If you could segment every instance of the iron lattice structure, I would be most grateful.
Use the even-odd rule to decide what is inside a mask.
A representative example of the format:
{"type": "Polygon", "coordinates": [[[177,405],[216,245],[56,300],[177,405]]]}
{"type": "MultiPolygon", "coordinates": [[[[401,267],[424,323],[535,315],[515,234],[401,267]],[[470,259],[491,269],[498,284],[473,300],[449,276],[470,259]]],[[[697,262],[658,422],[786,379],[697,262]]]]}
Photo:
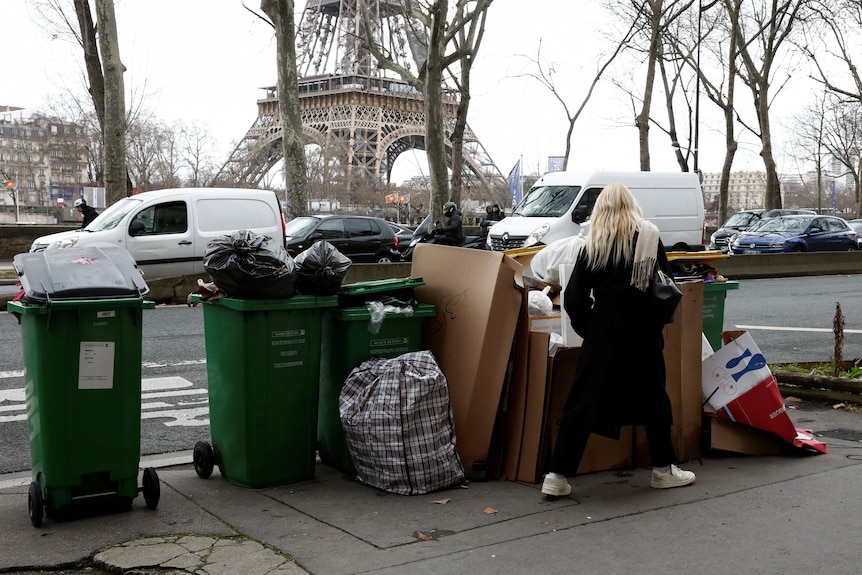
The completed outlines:
{"type": "MultiPolygon", "coordinates": [[[[421,93],[391,72],[378,67],[375,59],[363,44],[364,25],[355,0],[307,0],[297,35],[297,65],[302,127],[306,143],[318,145],[328,178],[346,191],[365,185],[375,189],[388,186],[395,161],[403,152],[413,149],[425,150],[425,117],[421,93]]],[[[277,87],[267,87],[265,98],[258,100],[258,117],[220,170],[217,180],[244,186],[257,186],[274,166],[283,159],[277,87]]],[[[385,53],[406,69],[415,71],[424,57],[424,48],[412,33],[399,1],[367,1],[371,11],[375,37],[385,53]]],[[[464,139],[464,197],[490,198],[507,197],[508,182],[468,126],[464,139]]],[[[457,91],[444,87],[444,115],[448,134],[454,125],[458,99],[457,91]]],[[[450,156],[452,143],[447,139],[450,156]]]]}

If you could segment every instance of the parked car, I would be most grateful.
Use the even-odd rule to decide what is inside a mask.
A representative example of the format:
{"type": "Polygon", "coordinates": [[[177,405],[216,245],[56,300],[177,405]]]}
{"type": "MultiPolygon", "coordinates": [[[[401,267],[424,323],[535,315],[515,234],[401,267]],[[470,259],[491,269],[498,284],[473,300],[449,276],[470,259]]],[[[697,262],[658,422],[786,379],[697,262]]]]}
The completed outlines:
{"type": "Polygon", "coordinates": [[[364,216],[319,215],[294,218],[285,225],[285,236],[288,253],[292,256],[296,256],[317,241],[327,241],[354,262],[365,263],[385,263],[400,260],[400,253],[397,248],[399,242],[389,222],[381,218],[364,216]]]}
{"type": "Polygon", "coordinates": [[[414,231],[412,229],[397,223],[389,222],[389,224],[393,229],[398,240],[398,251],[403,254],[404,250],[406,250],[412,239],[414,231]]]}
{"type": "Polygon", "coordinates": [[[785,209],[772,209],[768,210],[764,209],[744,210],[734,214],[719,228],[711,235],[709,249],[715,250],[728,251],[728,246],[732,236],[742,231],[749,230],[754,226],[765,220],[784,215],[816,215],[815,211],[800,209],[785,209]]]}
{"type": "Polygon", "coordinates": [[[740,232],[732,241],[730,247],[733,254],[829,251],[850,251],[858,249],[858,237],[845,220],[832,216],[822,216],[816,215],[790,215],[773,218],[761,224],[756,230],[740,232]]]}
{"type": "Polygon", "coordinates": [[[859,249],[862,249],[862,219],[856,219],[848,221],[848,225],[857,233],[857,245],[859,249]]]}

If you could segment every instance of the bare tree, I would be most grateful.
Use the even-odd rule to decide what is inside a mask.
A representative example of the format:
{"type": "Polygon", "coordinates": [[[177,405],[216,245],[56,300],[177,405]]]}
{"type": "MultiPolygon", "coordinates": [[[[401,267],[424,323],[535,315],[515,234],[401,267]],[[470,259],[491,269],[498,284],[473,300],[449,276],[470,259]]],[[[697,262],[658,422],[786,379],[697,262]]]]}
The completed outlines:
{"type": "Polygon", "coordinates": [[[286,200],[290,216],[305,216],[308,212],[308,187],[305,152],[300,111],[296,65],[296,44],[293,0],[261,0],[260,8],[268,16],[275,31],[277,47],[277,58],[279,109],[282,127],[282,138],[286,200]]]}
{"type": "Polygon", "coordinates": [[[668,47],[692,70],[697,74],[697,80],[693,133],[694,170],[698,171],[700,109],[699,108],[700,90],[721,110],[724,121],[725,150],[719,186],[718,218],[721,223],[729,218],[729,182],[733,163],[738,147],[735,131],[736,122],[735,95],[738,59],[736,37],[732,28],[733,24],[725,15],[723,5],[713,10],[720,0],[713,0],[706,5],[702,4],[684,20],[680,19],[679,24],[666,39],[668,47]],[[704,67],[701,61],[702,56],[709,59],[704,67]]]}
{"type": "Polygon", "coordinates": [[[815,79],[820,82],[830,91],[840,96],[862,102],[862,79],[853,58],[858,62],[858,35],[862,25],[862,0],[832,0],[815,2],[813,12],[816,18],[812,19],[805,40],[801,45],[804,52],[814,64],[816,72],[815,79]],[[825,27],[831,39],[827,42],[822,41],[820,33],[825,27]]]}
{"type": "Polygon", "coordinates": [[[191,187],[200,187],[209,185],[213,178],[217,168],[213,159],[213,138],[206,126],[194,121],[192,124],[181,126],[179,134],[181,146],[182,163],[187,172],[187,181],[191,187]]]}
{"type": "MultiPolygon", "coordinates": [[[[694,0],[608,0],[607,7],[620,17],[621,21],[631,22],[636,36],[642,36],[643,41],[639,43],[632,43],[629,47],[645,54],[646,68],[643,91],[640,97],[640,108],[635,110],[635,125],[638,129],[640,164],[641,171],[649,171],[651,167],[649,132],[652,121],[652,104],[655,88],[656,73],[661,71],[660,63],[664,55],[664,39],[670,26],[693,5],[694,0]]],[[[666,94],[666,104],[671,107],[671,115],[673,94],[666,94]]],[[[665,130],[670,134],[673,128],[665,130]]],[[[666,81],[666,89],[671,86],[666,81]]]]}
{"type": "Polygon", "coordinates": [[[854,184],[855,213],[857,218],[862,217],[862,104],[858,101],[842,101],[833,95],[830,105],[825,108],[826,116],[823,144],[827,152],[841,163],[846,170],[844,174],[831,174],[835,178],[848,174],[852,177],[854,184]]]}
{"type": "MultiPolygon", "coordinates": [[[[766,194],[764,204],[767,209],[780,208],[782,204],[779,179],[773,146],[770,113],[773,96],[771,92],[778,72],[774,67],[785,50],[785,44],[794,28],[800,21],[810,0],[756,0],[746,3],[742,0],[723,0],[728,15],[735,35],[742,64],[739,75],[751,92],[757,122],[756,126],[744,124],[761,142],[761,154],[766,172],[766,194]]],[[[786,77],[776,86],[775,95],[779,93],[791,74],[789,69],[781,68],[780,73],[786,77]]]]}
{"type": "Polygon", "coordinates": [[[111,204],[128,195],[125,153],[125,130],[126,126],[125,107],[125,88],[123,78],[125,68],[120,58],[117,28],[113,0],[96,0],[95,4],[98,24],[98,37],[104,77],[104,142],[105,164],[105,183],[106,201],[111,204]]]}
{"type": "Polygon", "coordinates": [[[566,141],[563,165],[563,170],[568,169],[568,164],[571,151],[575,125],[589,102],[596,86],[607,69],[629,42],[636,31],[634,22],[626,33],[621,37],[613,51],[608,55],[600,55],[596,71],[587,91],[576,110],[572,112],[566,99],[557,87],[555,78],[556,70],[555,64],[551,63],[546,66],[542,60],[540,39],[536,57],[532,62],[536,66],[537,72],[522,75],[534,79],[550,91],[552,95],[561,105],[567,118],[568,126],[566,134],[566,141]]]}
{"type": "Polygon", "coordinates": [[[405,17],[411,27],[410,34],[427,48],[427,53],[420,63],[419,71],[415,74],[384,53],[373,36],[373,25],[367,0],[358,0],[358,4],[365,26],[366,46],[376,59],[379,67],[395,72],[406,82],[422,93],[425,116],[425,143],[431,183],[430,211],[433,219],[442,219],[442,202],[449,197],[449,183],[446,148],[446,127],[443,110],[444,96],[444,76],[447,69],[460,61],[466,55],[467,43],[458,46],[456,39],[462,30],[470,30],[484,25],[484,15],[493,0],[455,0],[451,10],[449,0],[402,0],[405,17]]]}
{"type": "MultiPolygon", "coordinates": [[[[827,124],[827,96],[825,93],[820,95],[814,103],[808,106],[799,114],[794,117],[792,130],[795,142],[793,155],[805,165],[814,164],[816,182],[816,202],[818,211],[822,210],[822,195],[827,156],[827,149],[825,143],[827,124]]],[[[799,174],[801,180],[803,174],[799,174]]]]}
{"type": "MultiPolygon", "coordinates": [[[[462,55],[457,62],[458,72],[453,74],[450,69],[450,75],[455,83],[460,96],[456,114],[456,120],[450,135],[450,140],[452,148],[452,161],[451,198],[456,204],[461,205],[461,197],[464,166],[464,137],[467,126],[467,117],[471,99],[470,86],[470,76],[474,60],[483,38],[487,11],[483,9],[478,20],[469,20],[469,25],[461,28],[453,38],[455,52],[462,55]]],[[[458,8],[462,10],[467,8],[466,3],[458,8]]]]}

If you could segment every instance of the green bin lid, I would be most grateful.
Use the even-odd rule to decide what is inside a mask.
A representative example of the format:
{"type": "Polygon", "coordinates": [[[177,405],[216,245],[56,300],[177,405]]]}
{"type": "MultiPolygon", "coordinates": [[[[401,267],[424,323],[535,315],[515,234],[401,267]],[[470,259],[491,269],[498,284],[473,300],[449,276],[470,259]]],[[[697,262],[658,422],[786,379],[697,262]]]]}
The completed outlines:
{"type": "Polygon", "coordinates": [[[287,299],[263,299],[259,300],[249,299],[230,298],[226,297],[207,300],[204,305],[218,305],[239,311],[264,311],[335,307],[339,304],[336,296],[297,295],[287,299]]]}
{"type": "Polygon", "coordinates": [[[704,282],[704,291],[726,291],[740,288],[739,287],[739,283],[736,281],[726,281],[722,282],[704,282]]]}
{"type": "MultiPolygon", "coordinates": [[[[339,320],[346,321],[369,320],[371,316],[370,311],[365,307],[346,307],[335,310],[335,317],[339,320]]],[[[391,312],[387,312],[386,318],[406,318],[404,319],[434,317],[436,310],[434,304],[420,304],[414,307],[412,316],[391,312]]]]}
{"type": "Polygon", "coordinates": [[[378,294],[412,288],[425,285],[424,279],[420,277],[409,277],[407,278],[396,278],[363,282],[358,282],[341,286],[338,291],[338,295],[343,296],[362,296],[370,294],[378,294]]]}
{"type": "Polygon", "coordinates": [[[50,309],[67,309],[90,308],[94,307],[103,308],[107,306],[118,308],[121,307],[136,307],[140,306],[143,309],[155,309],[155,303],[141,298],[114,298],[110,299],[92,299],[52,301],[49,303],[42,303],[30,304],[18,301],[7,301],[7,310],[9,313],[25,315],[40,315],[49,313],[50,309]]]}

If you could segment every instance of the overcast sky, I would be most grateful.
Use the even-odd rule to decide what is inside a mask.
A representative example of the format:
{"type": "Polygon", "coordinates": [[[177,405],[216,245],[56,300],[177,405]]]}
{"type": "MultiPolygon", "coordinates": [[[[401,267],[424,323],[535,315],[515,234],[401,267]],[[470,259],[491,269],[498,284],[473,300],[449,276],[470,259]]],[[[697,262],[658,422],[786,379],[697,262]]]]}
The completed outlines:
{"type": "MultiPolygon", "coordinates": [[[[262,87],[276,84],[275,45],[272,28],[244,9],[240,0],[117,0],[116,8],[126,88],[147,94],[145,102],[163,120],[197,121],[207,126],[220,144],[221,163],[255,120],[262,87]]],[[[558,84],[572,107],[579,105],[596,67],[596,47],[604,46],[606,29],[593,0],[497,0],[490,9],[486,33],[472,77],[473,96],[468,122],[504,176],[522,156],[526,173],[546,171],[548,156],[564,154],[567,123],[563,109],[546,88],[521,75],[535,69],[530,63],[542,41],[542,56],[556,65],[558,84]]],[[[67,39],[56,38],[35,24],[34,0],[0,0],[0,59],[4,76],[0,82],[0,105],[40,108],[48,94],[59,94],[69,89],[81,93],[81,50],[67,39]]],[[[575,128],[577,133],[569,169],[639,170],[636,130],[627,98],[608,82],[602,82],[575,128]]],[[[702,98],[700,166],[705,173],[719,171],[723,157],[721,122],[706,98],[702,98]]],[[[656,134],[651,145],[652,170],[678,170],[670,145],[656,134]]],[[[751,137],[742,144],[735,169],[763,169],[751,137]]],[[[422,170],[411,154],[405,154],[396,163],[393,178],[397,183],[422,170]]],[[[792,114],[792,99],[775,119],[780,129],[792,114]]],[[[796,166],[781,164],[779,170],[797,172],[796,166]]],[[[782,152],[786,144],[779,133],[777,148],[782,152]]],[[[247,0],[247,5],[258,10],[258,0],[247,0]]],[[[304,7],[304,0],[297,0],[297,9],[304,7]]]]}

